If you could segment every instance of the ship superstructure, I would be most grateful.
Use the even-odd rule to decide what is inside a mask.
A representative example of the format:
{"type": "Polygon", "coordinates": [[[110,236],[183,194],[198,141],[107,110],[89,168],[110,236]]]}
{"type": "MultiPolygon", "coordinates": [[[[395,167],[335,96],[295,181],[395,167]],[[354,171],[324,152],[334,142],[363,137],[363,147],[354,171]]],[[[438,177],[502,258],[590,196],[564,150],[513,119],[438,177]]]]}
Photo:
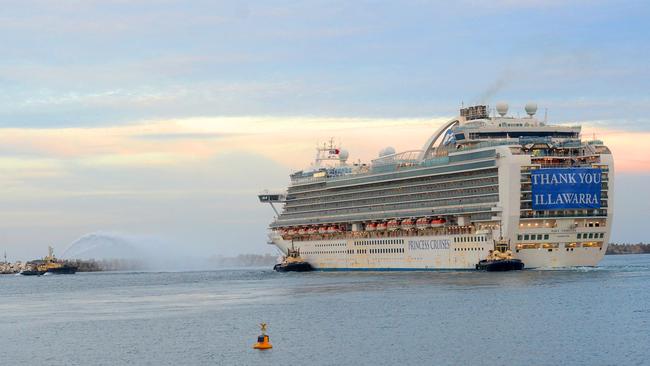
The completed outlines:
{"type": "Polygon", "coordinates": [[[535,117],[537,107],[533,102],[525,105],[526,117],[509,116],[507,103],[498,103],[493,111],[486,104],[462,108],[459,116],[442,125],[419,150],[398,152],[386,147],[371,164],[348,163],[348,152],[331,143],[318,147],[316,160],[310,168],[290,174],[291,184],[286,191],[261,193],[259,199],[274,206],[277,215],[270,226],[269,241],[285,253],[291,248],[298,249],[304,259],[317,269],[470,269],[487,257],[495,242],[507,242],[514,258],[521,259],[528,268],[550,267],[595,266],[605,254],[611,230],[613,189],[613,160],[610,150],[599,140],[582,141],[580,126],[551,125],[535,117]]]}

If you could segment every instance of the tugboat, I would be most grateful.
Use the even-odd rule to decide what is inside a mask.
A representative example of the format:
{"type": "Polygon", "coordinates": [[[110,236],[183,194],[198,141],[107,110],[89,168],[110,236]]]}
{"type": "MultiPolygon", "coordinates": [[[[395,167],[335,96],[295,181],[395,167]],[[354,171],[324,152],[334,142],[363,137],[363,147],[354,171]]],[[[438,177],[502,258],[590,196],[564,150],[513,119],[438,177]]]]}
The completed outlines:
{"type": "Polygon", "coordinates": [[[499,271],[524,270],[524,264],[521,260],[512,258],[512,252],[509,248],[509,243],[502,239],[499,241],[495,242],[495,249],[489,251],[487,259],[480,261],[476,266],[476,270],[495,271],[499,271]]]}
{"type": "Polygon", "coordinates": [[[283,256],[282,262],[275,265],[273,269],[279,272],[303,272],[312,271],[313,267],[307,262],[302,259],[299,250],[292,249],[288,249],[286,256],[283,256]]]}
{"type": "Polygon", "coordinates": [[[78,268],[76,266],[57,260],[53,253],[53,249],[50,245],[48,248],[48,255],[41,260],[38,260],[30,262],[30,268],[20,272],[21,275],[39,275],[37,276],[43,275],[47,273],[52,274],[75,274],[78,268]]]}
{"type": "Polygon", "coordinates": [[[75,266],[69,264],[63,263],[64,264],[58,263],[56,264],[59,265],[55,267],[51,267],[47,269],[46,273],[57,274],[75,274],[78,268],[75,266]]]}

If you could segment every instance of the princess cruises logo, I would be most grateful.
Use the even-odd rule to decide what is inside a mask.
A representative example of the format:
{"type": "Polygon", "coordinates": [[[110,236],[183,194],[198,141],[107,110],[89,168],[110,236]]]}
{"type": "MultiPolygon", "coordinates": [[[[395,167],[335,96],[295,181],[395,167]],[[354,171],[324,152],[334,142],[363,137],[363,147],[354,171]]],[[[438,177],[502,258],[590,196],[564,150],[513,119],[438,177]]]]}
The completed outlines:
{"type": "Polygon", "coordinates": [[[408,245],[410,250],[442,250],[449,249],[450,243],[450,239],[432,239],[428,240],[409,240],[408,245]]]}

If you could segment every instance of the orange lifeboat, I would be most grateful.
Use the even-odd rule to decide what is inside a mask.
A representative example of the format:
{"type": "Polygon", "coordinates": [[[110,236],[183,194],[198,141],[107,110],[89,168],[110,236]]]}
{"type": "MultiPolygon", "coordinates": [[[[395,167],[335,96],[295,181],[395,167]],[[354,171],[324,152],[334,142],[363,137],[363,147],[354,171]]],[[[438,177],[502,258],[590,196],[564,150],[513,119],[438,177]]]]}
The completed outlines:
{"type": "Polygon", "coordinates": [[[389,231],[393,231],[398,230],[400,226],[399,221],[395,220],[391,220],[387,223],[387,227],[389,231]]]}
{"type": "Polygon", "coordinates": [[[446,222],[447,221],[443,218],[436,218],[431,221],[431,226],[434,227],[443,227],[446,222]]]}
{"type": "Polygon", "coordinates": [[[307,230],[307,234],[312,235],[317,233],[318,232],[316,228],[315,227],[311,227],[307,230]]]}
{"type": "Polygon", "coordinates": [[[327,232],[327,228],[326,226],[322,226],[318,228],[318,233],[321,234],[325,234],[327,232]]]}
{"type": "Polygon", "coordinates": [[[305,228],[301,227],[300,229],[299,227],[298,234],[299,235],[305,235],[306,233],[306,232],[305,228]]]}
{"type": "Polygon", "coordinates": [[[404,230],[409,230],[413,228],[414,226],[413,220],[409,219],[406,219],[401,222],[401,228],[404,230]]]}
{"type": "Polygon", "coordinates": [[[422,230],[426,229],[426,228],[430,227],[430,223],[429,219],[425,218],[420,218],[416,221],[416,225],[417,229],[422,230]]]}
{"type": "Polygon", "coordinates": [[[327,233],[332,234],[337,232],[338,231],[336,227],[335,226],[331,226],[327,228],[327,233]]]}
{"type": "Polygon", "coordinates": [[[296,235],[297,233],[297,232],[294,228],[290,228],[287,232],[288,235],[293,236],[291,235],[296,235]]]}
{"type": "Polygon", "coordinates": [[[365,225],[365,231],[372,232],[376,230],[377,228],[377,224],[372,222],[365,225]]]}
{"type": "Polygon", "coordinates": [[[377,226],[377,231],[385,231],[387,228],[387,223],[385,222],[380,222],[377,226]]]}

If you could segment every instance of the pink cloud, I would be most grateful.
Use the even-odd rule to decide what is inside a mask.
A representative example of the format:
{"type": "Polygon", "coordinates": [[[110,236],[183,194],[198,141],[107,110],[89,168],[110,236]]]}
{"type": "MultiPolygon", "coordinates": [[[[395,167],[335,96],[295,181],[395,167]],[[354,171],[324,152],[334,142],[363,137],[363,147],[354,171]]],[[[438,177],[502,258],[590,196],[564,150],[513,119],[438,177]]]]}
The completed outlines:
{"type": "Polygon", "coordinates": [[[611,129],[595,128],[588,127],[583,129],[583,138],[588,139],[595,138],[603,141],[609,148],[614,156],[615,168],[616,172],[645,173],[650,172],[650,144],[644,143],[644,141],[650,141],[650,132],[634,132],[611,129]]]}
{"type": "MultiPolygon", "coordinates": [[[[185,161],[206,159],[219,154],[235,151],[246,151],[270,158],[292,169],[300,169],[310,165],[316,144],[332,137],[350,151],[350,160],[367,162],[376,157],[379,150],[391,145],[398,151],[421,149],[423,144],[445,119],[369,119],[294,117],[246,117],[242,118],[205,118],[194,120],[144,122],[134,125],[99,128],[41,129],[4,129],[0,137],[0,145],[6,153],[20,156],[58,160],[86,160],[98,163],[106,162],[129,165],[150,163],[175,165],[185,161]],[[171,136],[176,138],[161,138],[161,136],[171,136]]],[[[593,133],[611,149],[614,154],[617,172],[650,172],[650,145],[638,141],[650,141],[650,132],[632,132],[610,129],[586,127],[583,131],[583,139],[591,139],[593,133]]]]}

